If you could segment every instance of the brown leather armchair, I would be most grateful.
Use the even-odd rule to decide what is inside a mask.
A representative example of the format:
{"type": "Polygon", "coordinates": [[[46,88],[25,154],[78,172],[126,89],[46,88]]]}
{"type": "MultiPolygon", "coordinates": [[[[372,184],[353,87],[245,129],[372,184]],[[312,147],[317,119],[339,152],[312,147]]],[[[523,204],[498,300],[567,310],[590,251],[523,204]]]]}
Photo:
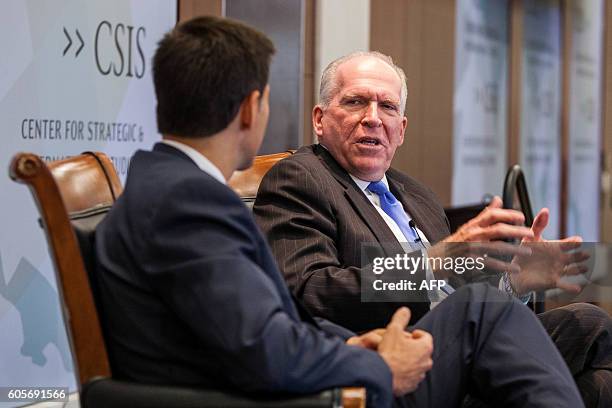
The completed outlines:
{"type": "MultiPolygon", "coordinates": [[[[55,268],[59,296],[70,341],[79,385],[81,406],[85,408],[114,407],[247,407],[363,407],[365,403],[365,392],[361,389],[332,389],[315,395],[292,397],[277,397],[230,394],[218,391],[168,386],[140,384],[112,379],[111,368],[108,359],[99,318],[103,310],[96,308],[94,279],[90,279],[94,271],[95,259],[93,240],[96,227],[122,192],[121,183],[109,158],[103,153],[86,152],[78,156],[46,164],[36,154],[22,153],[15,155],[10,166],[10,175],[13,180],[25,184],[30,188],[39,211],[55,268]]],[[[238,176],[245,180],[252,180],[252,175],[247,171],[238,176]]],[[[255,163],[268,163],[265,159],[258,159],[255,163]]]]}
{"type": "Polygon", "coordinates": [[[295,152],[292,149],[284,152],[258,156],[254,160],[252,166],[245,170],[241,171],[235,171],[228,182],[229,186],[240,196],[245,204],[252,209],[257,193],[260,184],[267,171],[279,161],[290,156],[295,152]]]}

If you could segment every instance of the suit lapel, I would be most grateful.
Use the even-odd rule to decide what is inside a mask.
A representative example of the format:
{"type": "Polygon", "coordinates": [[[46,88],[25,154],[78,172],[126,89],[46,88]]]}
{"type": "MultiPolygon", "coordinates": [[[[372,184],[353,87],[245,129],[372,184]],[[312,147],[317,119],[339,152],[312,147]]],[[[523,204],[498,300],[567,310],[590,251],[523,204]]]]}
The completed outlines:
{"type": "Polygon", "coordinates": [[[314,145],[314,151],[337,181],[344,187],[344,195],[359,216],[368,227],[379,243],[383,244],[384,251],[388,256],[392,256],[403,251],[401,246],[387,224],[360,188],[354,182],[345,170],[340,166],[326,149],[318,145],[314,145]]]}

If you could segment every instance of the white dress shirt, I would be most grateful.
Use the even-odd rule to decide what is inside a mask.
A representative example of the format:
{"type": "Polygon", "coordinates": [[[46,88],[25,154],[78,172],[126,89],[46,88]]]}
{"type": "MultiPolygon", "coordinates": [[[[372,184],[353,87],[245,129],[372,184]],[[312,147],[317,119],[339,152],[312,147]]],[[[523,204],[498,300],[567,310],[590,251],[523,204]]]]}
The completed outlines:
{"type": "Polygon", "coordinates": [[[179,150],[188,156],[200,169],[219,181],[224,184],[227,184],[225,179],[222,173],[219,168],[214,165],[208,158],[198,151],[190,146],[177,141],[164,139],[160,142],[168,145],[173,147],[179,150]]]}
{"type": "MultiPolygon", "coordinates": [[[[414,244],[410,245],[410,240],[404,235],[397,224],[382,208],[380,204],[380,198],[378,194],[372,193],[367,188],[371,182],[362,180],[350,174],[349,174],[352,179],[363,192],[376,209],[406,252],[415,252],[414,244]],[[407,242],[409,245],[405,245],[407,242]]],[[[428,291],[428,295],[430,300],[430,309],[432,309],[449,295],[447,294],[455,291],[447,281],[446,286],[448,293],[438,289],[428,291]]],[[[415,227],[423,245],[420,249],[423,257],[426,259],[427,253],[425,248],[429,246],[429,242],[425,234],[419,229],[415,227]]],[[[426,280],[430,282],[436,279],[428,263],[426,263],[427,266],[425,271],[426,275],[426,280]]],[[[389,190],[388,181],[385,174],[381,180],[389,190]]],[[[411,218],[410,214],[404,209],[405,213],[411,218]]]]}

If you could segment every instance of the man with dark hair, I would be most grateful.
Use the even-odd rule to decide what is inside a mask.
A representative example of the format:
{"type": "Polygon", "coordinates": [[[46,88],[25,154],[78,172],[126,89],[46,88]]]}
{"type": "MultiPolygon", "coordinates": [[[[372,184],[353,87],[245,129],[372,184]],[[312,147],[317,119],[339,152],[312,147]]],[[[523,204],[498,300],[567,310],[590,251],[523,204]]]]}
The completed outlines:
{"type": "MultiPolygon", "coordinates": [[[[567,275],[576,275],[584,272],[582,251],[567,252],[580,246],[580,237],[568,237],[555,244],[545,242],[541,236],[549,217],[548,210],[542,210],[536,217],[531,229],[524,227],[524,217],[519,211],[501,209],[501,199],[496,196],[486,210],[451,235],[443,208],[431,190],[412,178],[390,167],[396,149],[403,143],[407,119],[404,115],[407,93],[406,79],[402,70],[387,56],[377,52],[357,52],[332,61],[322,74],[319,102],[312,111],[312,123],[320,144],[304,147],[272,168],[261,183],[254,207],[257,222],[266,235],[289,287],[311,313],[358,332],[372,330],[387,320],[399,305],[409,307],[417,327],[431,332],[434,338],[434,350],[439,350],[455,339],[439,335],[426,323],[453,299],[452,293],[466,283],[465,276],[433,268],[420,268],[413,276],[406,272],[397,274],[400,278],[413,279],[414,290],[388,292],[388,297],[371,298],[372,284],[371,257],[364,257],[364,245],[380,247],[387,258],[406,253],[406,243],[425,251],[428,260],[446,259],[447,250],[460,251],[476,243],[509,251],[532,250],[534,255],[519,254],[511,264],[487,258],[486,262],[503,268],[504,273],[494,274],[495,286],[516,297],[523,297],[531,291],[553,288],[579,292],[579,286],[563,279],[567,275]],[[420,282],[446,282],[443,290],[426,290],[420,282]],[[516,248],[495,242],[504,239],[523,239],[524,245],[516,248]]],[[[577,304],[539,315],[541,321],[566,360],[589,406],[610,406],[612,399],[612,322],[605,312],[593,305],[577,304]]],[[[511,356],[502,354],[490,358],[505,361],[511,357],[523,361],[534,357],[527,351],[532,347],[524,343],[525,355],[511,356]]],[[[515,339],[520,345],[528,329],[520,325],[515,328],[515,339]]],[[[455,316],[445,315],[439,325],[456,325],[455,316]]],[[[442,357],[434,352],[432,374],[442,357]]],[[[487,278],[481,270],[472,275],[487,278]]]]}
{"type": "Polygon", "coordinates": [[[180,24],[162,40],[154,60],[154,74],[158,103],[158,123],[164,139],[150,151],[138,151],[131,161],[125,190],[96,232],[97,272],[106,338],[114,376],[139,382],[189,385],[256,392],[310,393],[338,386],[366,386],[370,406],[389,406],[393,397],[411,393],[402,401],[441,407],[461,398],[467,387],[474,387],[498,405],[520,407],[527,400],[569,407],[581,406],[579,397],[566,366],[529,311],[499,292],[479,285],[459,291],[424,325],[437,335],[455,340],[462,348],[450,347],[429,378],[445,391],[434,396],[424,386],[413,392],[431,368],[432,336],[422,330],[404,331],[411,315],[407,308],[398,308],[385,329],[358,335],[322,319],[313,319],[293,301],[265,241],[248,210],[226,183],[234,170],[248,167],[261,143],[268,119],[268,69],[273,47],[269,39],[252,28],[231,20],[203,17],[180,24]],[[512,357],[523,352],[513,340],[507,341],[519,321],[530,328],[527,340],[538,361],[519,365],[489,357],[503,352],[512,357]],[[441,315],[455,316],[456,325],[439,325],[441,315]],[[470,300],[485,298],[492,301],[483,306],[470,300]]]}

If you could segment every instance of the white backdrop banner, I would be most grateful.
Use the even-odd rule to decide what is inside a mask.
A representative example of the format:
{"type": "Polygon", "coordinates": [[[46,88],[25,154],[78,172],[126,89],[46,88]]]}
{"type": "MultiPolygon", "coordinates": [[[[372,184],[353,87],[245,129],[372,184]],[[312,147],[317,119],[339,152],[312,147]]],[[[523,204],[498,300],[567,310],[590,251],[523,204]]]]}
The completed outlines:
{"type": "Polygon", "coordinates": [[[597,242],[599,238],[599,204],[600,184],[599,180],[600,164],[602,63],[603,18],[604,0],[573,0],[569,4],[572,32],[572,50],[569,64],[570,82],[569,104],[570,110],[569,120],[568,203],[566,218],[568,235],[581,235],[585,241],[597,242]]]}
{"type": "Polygon", "coordinates": [[[560,123],[561,81],[561,55],[560,6],[558,0],[524,0],[524,24],[521,80],[520,164],[524,170],[534,213],[544,207],[549,207],[551,215],[549,225],[543,234],[549,238],[555,238],[559,236],[560,205],[560,150],[561,146],[560,123]]]}
{"type": "Polygon", "coordinates": [[[73,366],[57,297],[56,283],[43,232],[38,224],[38,215],[28,189],[9,180],[7,170],[12,156],[19,151],[35,152],[48,160],[74,155],[86,150],[103,151],[110,155],[123,181],[131,154],[137,149],[150,147],[158,138],[155,120],[155,100],[151,75],[151,60],[158,41],[176,22],[176,0],[33,1],[11,0],[0,3],[0,106],[1,142],[0,157],[3,173],[0,177],[0,225],[0,334],[0,386],[52,386],[76,388],[73,366]]]}
{"type": "Polygon", "coordinates": [[[457,0],[456,5],[455,86],[453,116],[454,122],[453,137],[454,141],[453,160],[452,203],[456,205],[479,202],[486,193],[500,194],[506,169],[507,121],[506,111],[508,66],[507,61],[508,33],[508,2],[504,0],[457,0]]]}

